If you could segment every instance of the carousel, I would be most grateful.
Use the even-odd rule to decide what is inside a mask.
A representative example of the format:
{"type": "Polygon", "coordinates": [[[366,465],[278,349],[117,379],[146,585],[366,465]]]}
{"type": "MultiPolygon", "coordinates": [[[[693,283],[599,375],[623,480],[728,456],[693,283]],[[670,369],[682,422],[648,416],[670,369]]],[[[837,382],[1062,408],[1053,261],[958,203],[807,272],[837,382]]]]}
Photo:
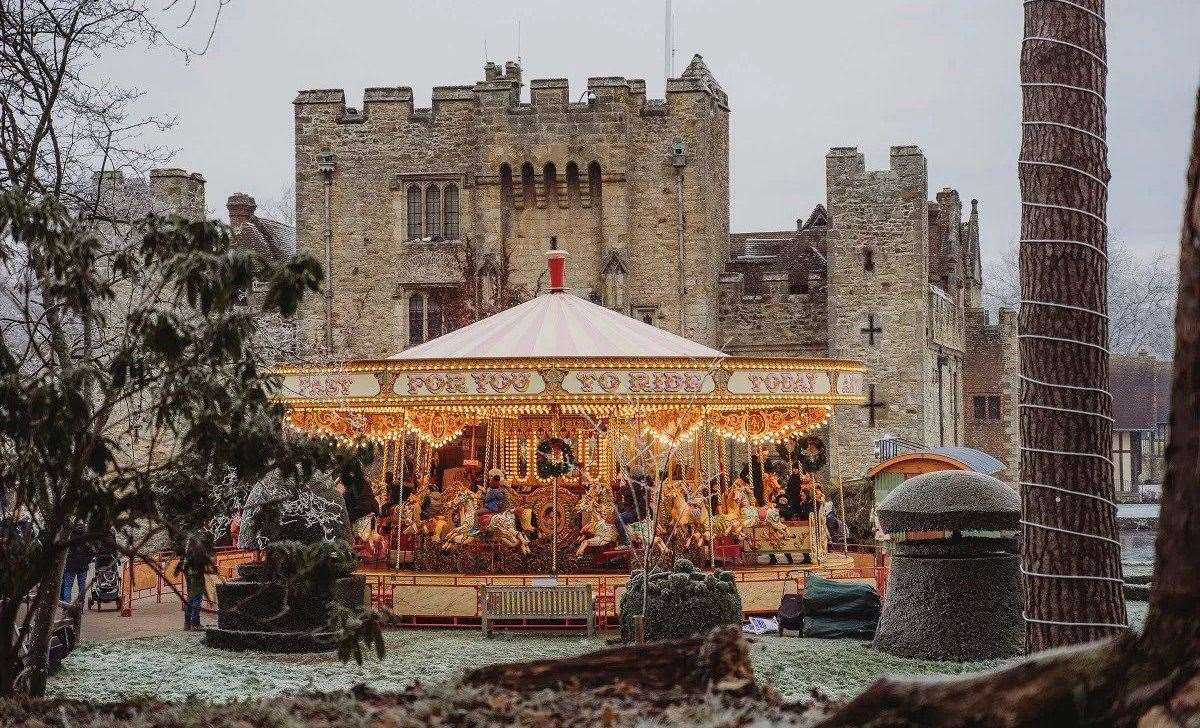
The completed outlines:
{"type": "MultiPolygon", "coordinates": [[[[383,360],[360,360],[326,366],[278,366],[288,426],[306,434],[379,445],[374,483],[382,510],[378,521],[358,524],[359,546],[374,564],[364,570],[378,582],[376,596],[406,614],[478,615],[474,596],[453,591],[490,583],[521,583],[548,578],[559,583],[592,582],[601,605],[645,559],[679,556],[732,569],[745,584],[789,581],[796,570],[850,567],[850,558],[827,547],[826,514],[840,507],[832,432],[834,407],[863,403],[863,365],[852,361],[733,357],[573,295],[564,288],[566,251],[548,250],[549,291],[524,303],[383,360]]],[[[763,599],[778,606],[778,583],[763,599]]]]}

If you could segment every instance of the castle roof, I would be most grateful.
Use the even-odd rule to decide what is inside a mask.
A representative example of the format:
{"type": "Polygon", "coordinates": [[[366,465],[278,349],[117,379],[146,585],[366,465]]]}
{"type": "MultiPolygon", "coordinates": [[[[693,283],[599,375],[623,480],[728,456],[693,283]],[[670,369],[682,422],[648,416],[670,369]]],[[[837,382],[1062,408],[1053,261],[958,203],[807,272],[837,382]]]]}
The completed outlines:
{"type": "Polygon", "coordinates": [[[565,291],[548,293],[392,356],[396,360],[446,359],[605,358],[619,357],[694,358],[709,361],[725,358],[724,353],[588,301],[565,291]]]}
{"type": "Polygon", "coordinates": [[[296,253],[296,241],[294,228],[281,222],[266,218],[253,216],[238,225],[234,232],[236,243],[252,250],[267,260],[278,262],[296,253]]]}

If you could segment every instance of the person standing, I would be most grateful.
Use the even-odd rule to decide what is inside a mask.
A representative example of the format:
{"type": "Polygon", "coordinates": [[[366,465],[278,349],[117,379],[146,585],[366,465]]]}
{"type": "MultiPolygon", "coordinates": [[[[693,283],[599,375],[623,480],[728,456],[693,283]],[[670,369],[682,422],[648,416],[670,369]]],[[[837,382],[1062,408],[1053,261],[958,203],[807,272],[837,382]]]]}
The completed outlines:
{"type": "Polygon", "coordinates": [[[183,555],[176,569],[176,573],[182,572],[184,576],[186,594],[184,626],[185,631],[201,631],[200,615],[202,600],[206,596],[207,574],[217,573],[213,558],[213,542],[207,531],[200,530],[190,535],[186,541],[183,555]]]}
{"type": "Polygon", "coordinates": [[[85,596],[85,590],[88,574],[95,555],[95,551],[91,543],[83,539],[86,530],[81,526],[77,526],[73,529],[71,537],[72,541],[68,549],[60,592],[60,601],[72,603],[73,585],[78,584],[78,598],[82,600],[85,596]]]}

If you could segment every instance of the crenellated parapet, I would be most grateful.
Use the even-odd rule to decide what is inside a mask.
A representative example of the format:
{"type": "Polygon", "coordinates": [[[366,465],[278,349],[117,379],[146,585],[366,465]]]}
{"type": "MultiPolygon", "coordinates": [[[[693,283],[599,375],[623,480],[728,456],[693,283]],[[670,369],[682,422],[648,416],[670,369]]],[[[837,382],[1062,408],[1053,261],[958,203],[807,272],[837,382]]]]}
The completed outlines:
{"type": "Polygon", "coordinates": [[[506,62],[504,69],[491,61],[484,66],[484,79],[471,85],[433,87],[431,109],[415,109],[411,87],[375,87],[364,90],[362,109],[347,106],[344,89],[301,90],[293,104],[307,116],[319,116],[339,123],[352,124],[371,123],[372,118],[437,121],[444,110],[468,108],[479,114],[504,113],[522,116],[530,114],[569,112],[583,114],[609,112],[615,107],[646,116],[658,116],[676,109],[683,109],[700,97],[707,99],[723,110],[728,111],[728,97],[697,55],[681,77],[667,80],[665,99],[647,99],[645,79],[630,79],[620,76],[590,77],[581,100],[575,100],[566,78],[532,79],[529,83],[529,103],[521,102],[522,81],[520,65],[506,62]]]}

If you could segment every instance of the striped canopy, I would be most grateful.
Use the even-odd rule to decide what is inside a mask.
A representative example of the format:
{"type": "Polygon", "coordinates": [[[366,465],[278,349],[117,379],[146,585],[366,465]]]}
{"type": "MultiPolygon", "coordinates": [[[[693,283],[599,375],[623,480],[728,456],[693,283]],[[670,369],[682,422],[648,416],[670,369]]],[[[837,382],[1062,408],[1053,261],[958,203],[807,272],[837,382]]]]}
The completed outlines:
{"type": "Polygon", "coordinates": [[[712,361],[726,358],[724,353],[588,301],[567,292],[551,292],[389,357],[393,360],[406,360],[596,358],[628,357],[651,358],[694,358],[712,361]]]}

